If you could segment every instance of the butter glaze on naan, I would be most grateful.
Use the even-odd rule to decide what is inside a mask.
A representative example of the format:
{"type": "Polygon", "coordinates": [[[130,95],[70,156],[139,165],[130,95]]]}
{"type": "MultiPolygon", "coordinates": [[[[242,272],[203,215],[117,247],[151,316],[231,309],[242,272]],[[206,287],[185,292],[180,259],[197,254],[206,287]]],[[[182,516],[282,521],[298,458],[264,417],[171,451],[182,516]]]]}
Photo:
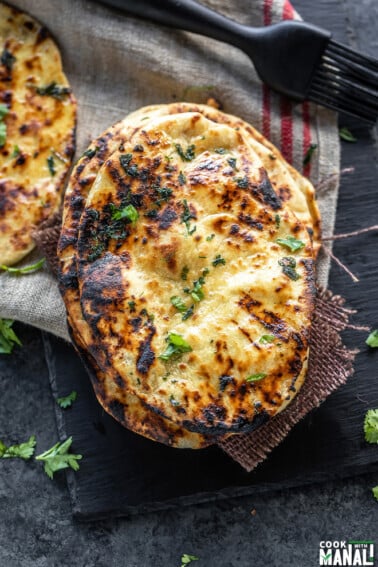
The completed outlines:
{"type": "Polygon", "coordinates": [[[87,347],[105,373],[111,367],[121,376],[126,390],[136,395],[157,413],[192,431],[215,434],[251,430],[286,407],[299,388],[305,376],[308,354],[307,338],[312,308],[313,285],[312,250],[307,230],[275,194],[261,161],[241,133],[227,126],[211,122],[198,113],[184,113],[151,121],[103,164],[88,195],[79,230],[79,280],[83,314],[92,331],[94,342],[87,347]],[[181,335],[193,349],[177,359],[163,360],[159,358],[167,346],[166,340],[171,332],[181,335]],[[135,223],[114,223],[113,214],[131,204],[140,215],[135,223]],[[293,236],[306,245],[300,251],[290,252],[276,242],[277,238],[293,236]],[[171,302],[173,296],[182,298],[189,309],[193,303],[193,315],[184,321],[171,302]],[[203,298],[195,303],[191,294],[202,275],[203,298]],[[106,353],[105,365],[101,366],[95,355],[103,349],[106,353]],[[274,339],[267,343],[261,340],[266,334],[274,339]],[[186,280],[181,279],[187,267],[186,280]]]}
{"type": "Polygon", "coordinates": [[[59,207],[64,184],[74,154],[76,114],[76,103],[63,72],[59,51],[46,29],[32,17],[0,2],[0,103],[9,109],[3,120],[6,126],[6,142],[0,149],[0,263],[10,265],[19,261],[34,248],[32,233],[40,223],[53,214],[59,207]]]}
{"type": "MultiPolygon", "coordinates": [[[[59,275],[60,289],[67,308],[68,323],[74,345],[86,366],[97,398],[104,409],[125,427],[138,434],[173,447],[196,449],[203,448],[215,442],[214,437],[205,436],[188,431],[161,417],[147,408],[137,397],[126,390],[121,379],[112,368],[107,367],[106,373],[102,372],[96,360],[88,354],[87,345],[92,343],[94,339],[90,328],[83,318],[81,310],[76,268],[76,250],[77,232],[80,216],[85,204],[85,200],[98,171],[105,159],[131,135],[125,120],[111,127],[94,141],[76,165],[68,186],[65,199],[62,231],[58,247],[58,252],[60,259],[60,271],[59,275]]],[[[105,367],[105,353],[99,349],[95,354],[105,367]]]]}

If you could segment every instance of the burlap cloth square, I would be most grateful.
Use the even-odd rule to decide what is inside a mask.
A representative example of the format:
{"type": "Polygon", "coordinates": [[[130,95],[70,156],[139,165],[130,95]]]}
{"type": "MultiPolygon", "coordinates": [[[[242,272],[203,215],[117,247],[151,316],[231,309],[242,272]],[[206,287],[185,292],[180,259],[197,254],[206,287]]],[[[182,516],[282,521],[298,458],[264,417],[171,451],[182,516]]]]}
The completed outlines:
{"type": "MultiPolygon", "coordinates": [[[[336,114],[330,111],[308,103],[294,105],[272,92],[260,82],[249,59],[236,48],[196,35],[168,29],[124,15],[94,2],[82,0],[64,0],[64,12],[60,0],[15,0],[14,5],[32,14],[51,30],[61,49],[64,67],[78,101],[77,155],[81,154],[91,139],[130,112],[144,105],[179,101],[206,102],[210,97],[218,100],[224,111],[237,115],[250,122],[280,148],[287,160],[312,180],[315,186],[322,186],[318,201],[322,216],[323,235],[330,235],[333,231],[338,190],[339,146],[336,114]],[[304,165],[304,158],[311,144],[316,145],[311,161],[304,165]]],[[[342,307],[343,300],[325,291],[319,291],[311,335],[311,351],[309,371],[305,385],[293,403],[282,413],[253,433],[235,436],[219,445],[249,472],[265,458],[299,420],[343,383],[352,372],[353,353],[342,345],[339,332],[347,326],[349,311],[342,307]]],[[[59,234],[60,220],[57,216],[36,232],[35,239],[50,261],[51,269],[47,266],[40,272],[17,278],[4,273],[0,277],[0,317],[10,318],[24,322],[69,340],[64,307],[54,274],[56,243],[59,234]]],[[[234,0],[202,0],[203,3],[244,24],[261,26],[298,16],[287,0],[234,0]]],[[[329,268],[328,257],[321,253],[317,269],[318,285],[326,288],[329,268]]],[[[27,265],[41,253],[37,251],[24,261],[27,265]]]]}

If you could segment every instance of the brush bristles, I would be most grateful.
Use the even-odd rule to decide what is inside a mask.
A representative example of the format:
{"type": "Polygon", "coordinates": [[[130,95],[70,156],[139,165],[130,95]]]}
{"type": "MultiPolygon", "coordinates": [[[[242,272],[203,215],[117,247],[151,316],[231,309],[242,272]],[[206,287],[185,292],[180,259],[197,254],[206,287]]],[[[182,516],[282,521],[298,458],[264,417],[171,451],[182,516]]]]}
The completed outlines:
{"type": "Polygon", "coordinates": [[[375,122],[378,116],[378,61],[368,56],[361,55],[349,48],[332,41],[330,41],[319,65],[312,79],[308,95],[311,100],[333,109],[357,116],[371,123],[375,122]]]}

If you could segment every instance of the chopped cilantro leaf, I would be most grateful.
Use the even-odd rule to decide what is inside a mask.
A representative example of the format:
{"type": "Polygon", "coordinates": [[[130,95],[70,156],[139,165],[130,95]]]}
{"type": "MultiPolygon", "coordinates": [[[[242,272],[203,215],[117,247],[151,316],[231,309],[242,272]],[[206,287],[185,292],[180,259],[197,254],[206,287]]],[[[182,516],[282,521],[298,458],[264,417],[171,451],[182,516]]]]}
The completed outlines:
{"type": "Polygon", "coordinates": [[[33,264],[20,268],[9,267],[5,265],[0,265],[0,269],[6,271],[11,274],[16,275],[20,275],[25,274],[32,273],[41,269],[44,264],[46,259],[42,258],[33,264]]]}
{"type": "Polygon", "coordinates": [[[184,266],[182,269],[180,276],[182,280],[186,281],[188,276],[189,270],[188,266],[184,266]]]}
{"type": "Polygon", "coordinates": [[[130,204],[121,209],[117,209],[111,202],[110,206],[112,214],[112,220],[119,220],[123,219],[132,223],[135,224],[139,217],[139,213],[138,212],[133,205],[130,204]]]}
{"type": "Polygon", "coordinates": [[[22,344],[20,340],[15,333],[12,328],[14,321],[10,319],[0,319],[0,354],[10,354],[14,348],[15,344],[21,346],[22,344]]]}
{"type": "Polygon", "coordinates": [[[70,88],[61,86],[54,81],[43,87],[36,87],[36,92],[41,96],[50,96],[59,100],[61,100],[67,95],[71,92],[70,88]]]}
{"type": "Polygon", "coordinates": [[[227,161],[230,166],[234,169],[236,169],[236,158],[229,158],[227,161]]]}
{"type": "Polygon", "coordinates": [[[154,314],[148,312],[145,308],[140,311],[140,313],[141,315],[146,317],[150,323],[151,322],[154,321],[155,316],[154,315],[154,314]]]}
{"type": "Polygon", "coordinates": [[[180,218],[182,223],[184,223],[186,227],[188,235],[192,235],[196,230],[196,225],[192,228],[190,228],[190,220],[196,218],[194,214],[192,214],[189,206],[186,199],[185,198],[182,202],[183,208],[184,210],[180,218]]]}
{"type": "Polygon", "coordinates": [[[78,454],[72,454],[68,452],[72,442],[72,437],[70,437],[62,443],[58,442],[48,450],[36,457],[36,460],[44,461],[44,470],[51,480],[55,472],[71,467],[76,472],[79,468],[78,460],[82,459],[82,455],[78,454]]]}
{"type": "Polygon", "coordinates": [[[120,164],[125,171],[126,173],[127,171],[127,169],[131,161],[133,156],[132,153],[126,153],[128,154],[124,154],[119,157],[120,164]]]}
{"type": "Polygon", "coordinates": [[[54,159],[53,155],[50,155],[47,159],[47,163],[49,171],[51,175],[51,176],[55,176],[56,172],[54,159]]]}
{"type": "Polygon", "coordinates": [[[182,317],[183,322],[184,321],[191,317],[193,315],[194,311],[194,305],[192,305],[186,310],[182,317]]]}
{"type": "Polygon", "coordinates": [[[279,238],[275,241],[280,245],[285,247],[289,249],[293,252],[297,251],[301,249],[306,245],[303,241],[299,240],[294,237],[290,235],[288,235],[283,238],[279,238]]]}
{"type": "Polygon", "coordinates": [[[235,181],[238,187],[242,189],[247,189],[248,187],[248,180],[247,176],[245,176],[241,178],[235,178],[235,181]]]}
{"type": "Polygon", "coordinates": [[[373,330],[369,335],[366,340],[366,344],[372,348],[378,348],[378,330],[373,330]]]}
{"type": "Polygon", "coordinates": [[[275,215],[275,220],[276,228],[279,228],[280,227],[281,219],[280,215],[278,214],[275,215]]]}
{"type": "Polygon", "coordinates": [[[291,279],[295,281],[299,279],[301,275],[297,273],[295,269],[296,267],[296,260],[292,257],[284,257],[278,261],[279,264],[282,268],[283,273],[291,279]]]}
{"type": "Polygon", "coordinates": [[[212,262],[212,265],[215,267],[221,265],[225,265],[226,263],[226,261],[219,253],[212,262]]]}
{"type": "Polygon", "coordinates": [[[215,236],[215,235],[213,232],[212,234],[206,237],[206,241],[211,241],[215,236]]]}
{"type": "Polygon", "coordinates": [[[129,301],[128,303],[130,311],[131,312],[135,312],[135,305],[136,307],[135,301],[129,301]]]}
{"type": "Polygon", "coordinates": [[[366,412],[364,422],[364,426],[365,440],[370,443],[378,443],[378,409],[371,409],[366,412]]]}
{"type": "Polygon", "coordinates": [[[376,486],[372,488],[372,492],[375,499],[378,501],[378,486],[376,486]]]}
{"type": "Polygon", "coordinates": [[[259,340],[259,343],[263,344],[267,344],[272,343],[275,339],[275,337],[276,336],[267,334],[268,335],[262,335],[259,340]]]}
{"type": "Polygon", "coordinates": [[[9,113],[9,109],[8,108],[5,104],[1,103],[0,104],[0,120],[4,120],[2,119],[9,113]]]}
{"type": "Polygon", "coordinates": [[[33,454],[35,449],[36,441],[35,436],[31,436],[28,441],[17,445],[6,447],[2,441],[0,441],[0,458],[21,458],[25,460],[30,459],[33,454]]]}
{"type": "Polygon", "coordinates": [[[186,177],[183,173],[181,170],[178,176],[178,179],[179,183],[181,186],[185,184],[186,182],[186,177]]]}
{"type": "Polygon", "coordinates": [[[266,377],[268,375],[264,373],[255,373],[257,374],[253,374],[247,377],[246,380],[247,382],[251,382],[258,381],[266,377]]]}
{"type": "Polygon", "coordinates": [[[1,64],[5,66],[8,71],[11,71],[16,60],[16,58],[10,51],[5,48],[4,49],[1,55],[0,60],[1,64]]]}
{"type": "Polygon", "coordinates": [[[184,151],[181,145],[177,143],[176,142],[175,147],[175,148],[177,152],[183,161],[191,161],[194,159],[195,155],[195,145],[192,144],[187,147],[186,151],[184,151]]]}
{"type": "Polygon", "coordinates": [[[303,166],[305,166],[309,164],[312,158],[314,151],[317,149],[318,145],[313,143],[309,146],[309,147],[307,151],[303,160],[303,166]]]}
{"type": "Polygon", "coordinates": [[[2,122],[0,122],[0,147],[2,147],[5,145],[7,132],[6,128],[6,124],[2,122]]]}
{"type": "Polygon", "coordinates": [[[20,155],[21,151],[18,145],[15,145],[12,152],[11,157],[12,158],[14,158],[20,155]]]}
{"type": "Polygon", "coordinates": [[[127,153],[120,156],[119,159],[121,167],[124,169],[125,173],[132,177],[136,178],[139,174],[138,169],[138,165],[136,164],[130,165],[133,156],[131,153],[127,153]]]}
{"type": "Polygon", "coordinates": [[[87,149],[82,155],[82,157],[87,157],[90,159],[92,159],[96,154],[99,149],[100,148],[96,147],[92,149],[87,149]]]}
{"type": "Polygon", "coordinates": [[[168,202],[171,196],[172,196],[173,190],[169,188],[165,187],[155,187],[155,190],[159,197],[156,203],[159,207],[161,206],[162,202],[168,202]]]}
{"type": "Polygon", "coordinates": [[[180,312],[185,312],[187,308],[185,304],[182,299],[178,296],[172,296],[170,299],[171,304],[180,312]]]}
{"type": "Polygon", "coordinates": [[[339,133],[340,138],[345,141],[355,143],[353,142],[357,142],[357,140],[353,134],[352,134],[348,128],[344,127],[342,128],[340,128],[339,133]]]}
{"type": "Polygon", "coordinates": [[[214,151],[219,154],[222,155],[226,154],[227,152],[228,154],[228,150],[224,148],[220,147],[221,148],[216,148],[214,151]]]}
{"type": "Polygon", "coordinates": [[[177,310],[183,314],[182,317],[183,322],[193,315],[194,311],[194,305],[188,308],[181,298],[178,296],[174,296],[170,298],[170,300],[172,304],[177,310]]]}
{"type": "Polygon", "coordinates": [[[193,281],[194,285],[192,292],[191,290],[190,294],[192,298],[195,302],[200,302],[205,296],[202,287],[204,283],[203,278],[200,278],[194,282],[193,281]]]}
{"type": "Polygon", "coordinates": [[[77,393],[76,391],[72,391],[68,396],[58,398],[57,401],[58,405],[63,409],[65,409],[71,406],[73,402],[77,399],[77,393]]]}
{"type": "Polygon", "coordinates": [[[165,350],[159,357],[162,360],[166,361],[173,357],[175,358],[179,357],[184,353],[192,351],[192,347],[188,343],[181,335],[171,331],[166,339],[166,341],[168,344],[165,350]]]}
{"type": "Polygon", "coordinates": [[[173,395],[170,395],[169,399],[170,403],[174,406],[179,406],[180,404],[180,402],[179,401],[175,399],[173,395]]]}
{"type": "Polygon", "coordinates": [[[181,563],[182,563],[181,567],[185,567],[193,561],[195,561],[199,560],[199,558],[193,555],[183,554],[181,558],[181,563]]]}
{"type": "Polygon", "coordinates": [[[132,177],[137,178],[139,174],[138,167],[138,165],[136,164],[132,164],[127,170],[127,174],[132,177]]]}

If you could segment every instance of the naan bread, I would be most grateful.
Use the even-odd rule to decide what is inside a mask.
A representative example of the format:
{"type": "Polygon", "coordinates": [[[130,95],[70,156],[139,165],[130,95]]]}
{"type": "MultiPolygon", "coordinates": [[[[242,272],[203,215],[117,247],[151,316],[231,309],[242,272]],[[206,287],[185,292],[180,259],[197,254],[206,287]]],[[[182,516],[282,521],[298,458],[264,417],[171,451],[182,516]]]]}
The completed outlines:
{"type": "MultiPolygon", "coordinates": [[[[97,362],[88,352],[87,345],[93,343],[94,339],[90,328],[82,316],[76,269],[76,247],[78,223],[88,193],[104,160],[130,136],[131,132],[124,120],[112,127],[96,140],[78,162],[72,175],[67,190],[64,209],[64,221],[58,248],[60,259],[60,289],[67,307],[68,322],[73,342],[87,368],[97,399],[104,409],[125,427],[134,432],[172,447],[198,449],[214,443],[214,438],[190,432],[161,417],[145,407],[138,397],[128,392],[123,386],[122,380],[112,368],[107,367],[106,373],[102,372],[97,362]]],[[[105,367],[105,353],[100,350],[95,354],[105,367]]]]}
{"type": "Polygon", "coordinates": [[[62,69],[61,58],[57,47],[46,29],[32,17],[0,2],[0,103],[4,116],[0,128],[7,129],[4,143],[0,148],[0,264],[10,265],[19,261],[34,248],[32,233],[39,224],[59,209],[65,179],[70,167],[74,151],[76,114],[76,103],[62,69]]]}
{"type": "Polygon", "coordinates": [[[155,105],[141,108],[128,116],[128,121],[138,123],[144,120],[150,120],[155,117],[186,112],[198,112],[213,122],[227,125],[240,132],[251,147],[261,160],[262,164],[269,173],[269,179],[275,191],[294,213],[301,222],[305,224],[312,238],[313,250],[315,255],[321,247],[320,214],[315,198],[315,191],[310,181],[302,175],[287,162],[277,148],[251,125],[237,117],[220,111],[208,105],[180,102],[167,105],[155,105]]]}
{"type": "Polygon", "coordinates": [[[312,248],[307,229],[275,193],[259,156],[239,131],[206,119],[201,113],[182,113],[149,121],[103,163],[88,194],[80,222],[77,248],[82,312],[91,329],[94,341],[86,346],[103,373],[113,369],[121,377],[125,390],[133,394],[155,412],[189,430],[206,434],[249,431],[286,407],[304,380],[308,355],[308,335],[314,294],[312,248]],[[300,249],[292,252],[276,241],[291,239],[300,244],[300,249]],[[103,351],[107,355],[100,361],[97,354],[103,351]]]}

